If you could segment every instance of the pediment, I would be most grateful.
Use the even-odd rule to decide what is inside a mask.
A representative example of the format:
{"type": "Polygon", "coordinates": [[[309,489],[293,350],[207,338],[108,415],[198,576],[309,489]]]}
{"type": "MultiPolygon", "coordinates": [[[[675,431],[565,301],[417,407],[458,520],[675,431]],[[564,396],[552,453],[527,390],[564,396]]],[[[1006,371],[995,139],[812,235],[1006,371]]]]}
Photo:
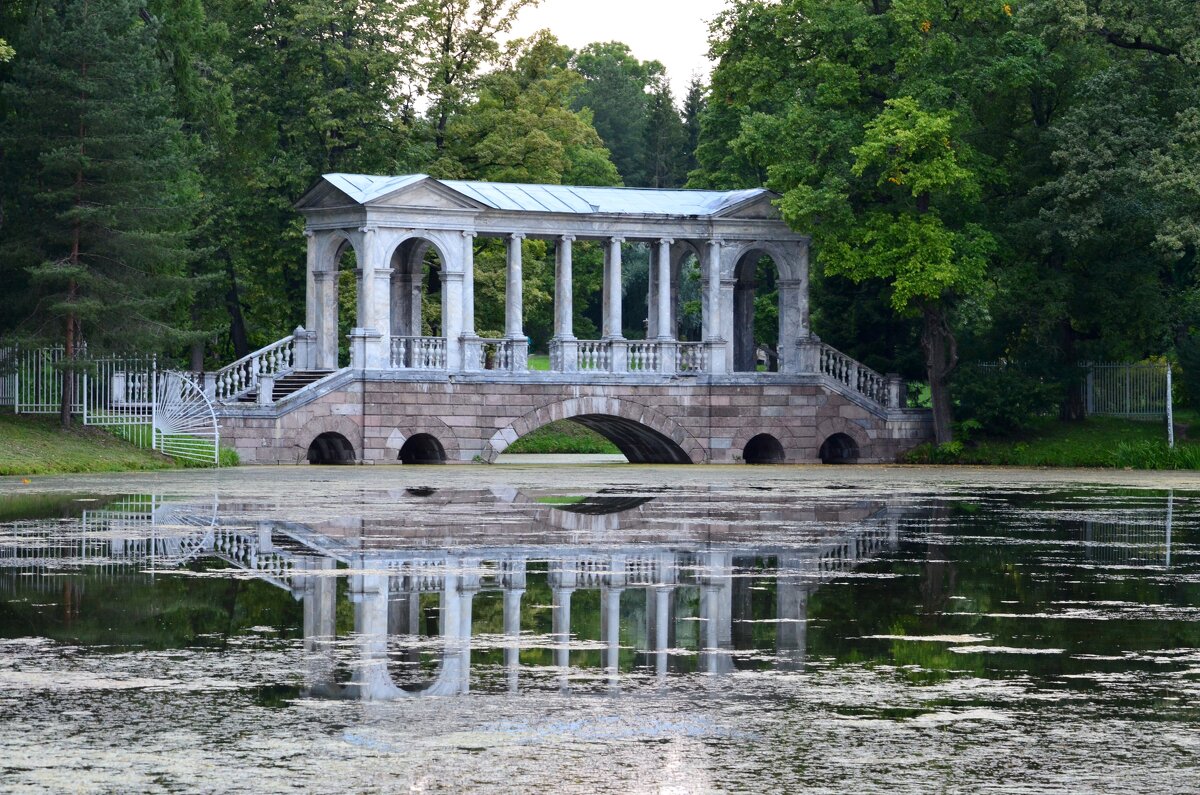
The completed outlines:
{"type": "Polygon", "coordinates": [[[781,220],[781,215],[774,202],[780,197],[774,193],[764,193],[741,203],[725,209],[715,215],[715,217],[726,219],[771,220],[781,220]]]}
{"type": "Polygon", "coordinates": [[[295,206],[298,210],[309,210],[343,208],[358,205],[357,200],[327,181],[322,180],[300,199],[295,206]]]}
{"type": "Polygon", "coordinates": [[[417,183],[405,186],[393,192],[368,202],[372,206],[430,209],[487,209],[484,205],[429,177],[417,183]]]}

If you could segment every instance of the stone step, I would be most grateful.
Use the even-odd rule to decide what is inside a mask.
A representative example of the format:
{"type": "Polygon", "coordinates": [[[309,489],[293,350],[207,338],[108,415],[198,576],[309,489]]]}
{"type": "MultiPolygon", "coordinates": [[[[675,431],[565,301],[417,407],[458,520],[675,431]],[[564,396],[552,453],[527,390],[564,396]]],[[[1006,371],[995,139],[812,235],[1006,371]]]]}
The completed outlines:
{"type": "MultiPolygon", "coordinates": [[[[275,382],[272,394],[273,400],[277,402],[307,386],[328,376],[333,371],[324,370],[320,371],[295,371],[279,378],[275,382]]],[[[238,403],[258,403],[258,389],[238,397],[238,403]]]]}

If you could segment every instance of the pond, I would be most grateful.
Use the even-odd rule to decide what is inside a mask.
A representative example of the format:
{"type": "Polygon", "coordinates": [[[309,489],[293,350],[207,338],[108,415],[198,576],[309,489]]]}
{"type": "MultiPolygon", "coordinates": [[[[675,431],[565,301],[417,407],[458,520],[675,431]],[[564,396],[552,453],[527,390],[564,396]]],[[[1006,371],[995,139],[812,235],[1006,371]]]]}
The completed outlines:
{"type": "Polygon", "coordinates": [[[519,791],[1186,792],[1200,791],[1200,484],[1177,478],[1090,473],[1060,477],[911,469],[525,467],[308,468],[0,482],[0,789],[15,791],[519,791]]]}

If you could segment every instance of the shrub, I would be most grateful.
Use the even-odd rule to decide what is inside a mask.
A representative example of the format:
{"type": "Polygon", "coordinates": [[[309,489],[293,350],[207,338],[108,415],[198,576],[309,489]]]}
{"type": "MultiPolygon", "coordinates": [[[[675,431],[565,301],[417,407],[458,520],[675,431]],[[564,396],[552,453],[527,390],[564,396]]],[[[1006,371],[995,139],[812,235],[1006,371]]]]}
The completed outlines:
{"type": "Polygon", "coordinates": [[[1171,448],[1164,442],[1153,442],[1145,441],[1134,443],[1119,443],[1112,454],[1113,466],[1119,468],[1154,470],[1200,470],[1200,445],[1181,445],[1171,448]]]}
{"type": "Polygon", "coordinates": [[[952,394],[958,405],[958,417],[962,420],[974,420],[983,433],[989,435],[1003,435],[1027,429],[1040,417],[1056,413],[1062,390],[1061,384],[1035,377],[1017,368],[1003,365],[994,367],[966,366],[959,371],[952,386],[952,394]]]}

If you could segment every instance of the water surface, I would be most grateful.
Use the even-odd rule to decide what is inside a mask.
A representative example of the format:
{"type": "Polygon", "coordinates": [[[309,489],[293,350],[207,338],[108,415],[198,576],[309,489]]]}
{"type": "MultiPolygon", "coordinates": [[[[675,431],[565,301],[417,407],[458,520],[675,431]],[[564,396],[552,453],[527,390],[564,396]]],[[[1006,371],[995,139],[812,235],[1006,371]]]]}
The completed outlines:
{"type": "Polygon", "coordinates": [[[304,469],[189,478],[149,476],[0,484],[0,786],[5,790],[145,791],[515,791],[1194,792],[1200,790],[1200,559],[1197,555],[1197,490],[1064,479],[935,477],[909,471],[597,467],[578,470],[447,468],[374,471],[304,469]]]}

